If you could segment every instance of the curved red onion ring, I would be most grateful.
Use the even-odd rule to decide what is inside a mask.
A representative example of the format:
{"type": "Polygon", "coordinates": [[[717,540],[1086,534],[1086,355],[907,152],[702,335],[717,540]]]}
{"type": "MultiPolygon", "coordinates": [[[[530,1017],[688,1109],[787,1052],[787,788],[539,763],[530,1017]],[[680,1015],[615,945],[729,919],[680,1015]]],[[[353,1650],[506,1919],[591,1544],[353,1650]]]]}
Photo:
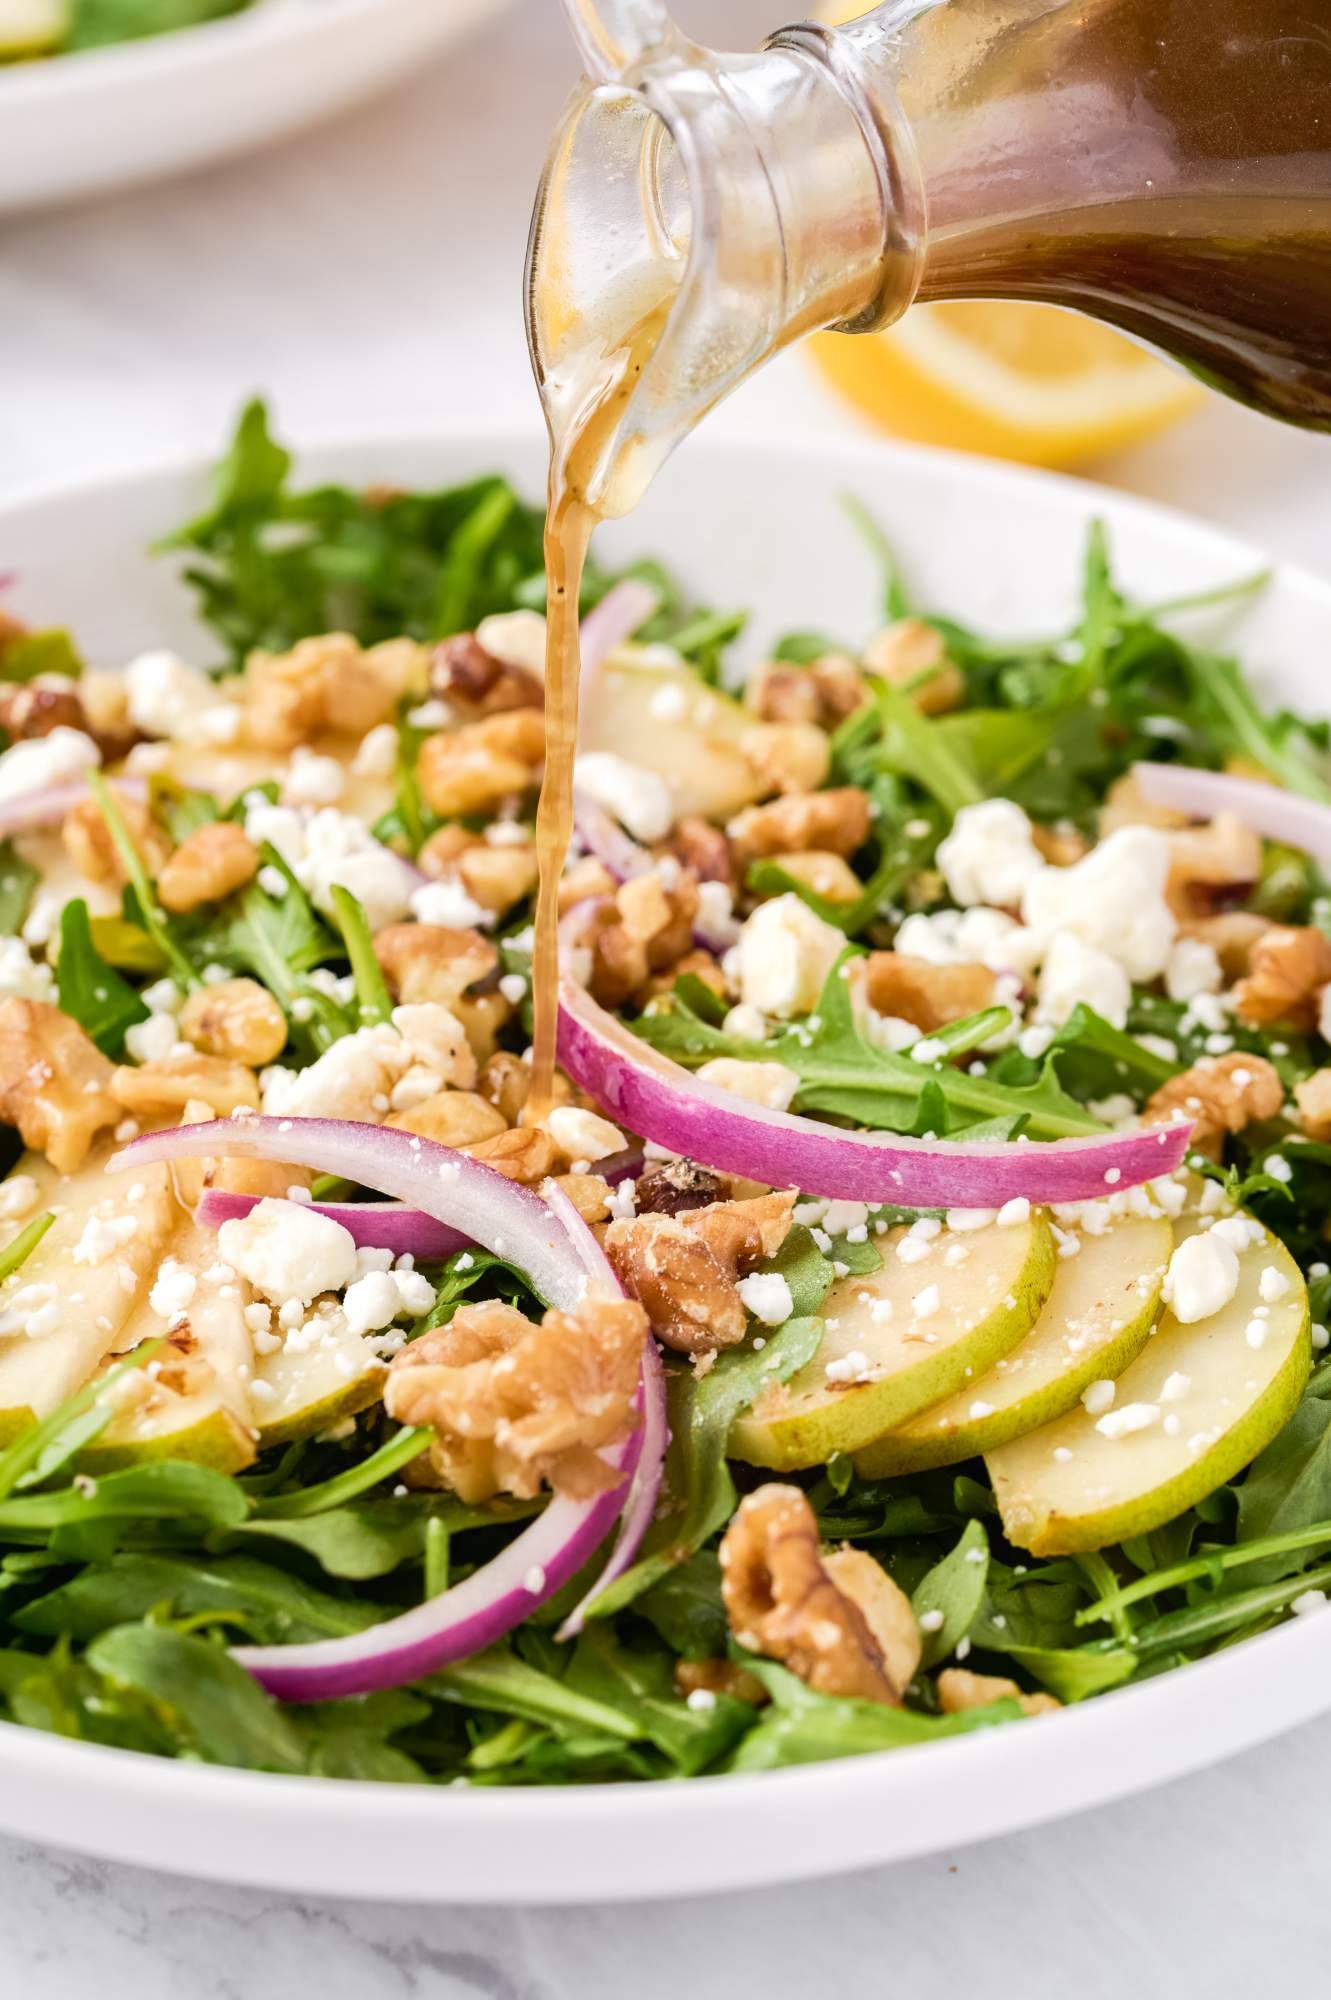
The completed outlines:
{"type": "MultiPolygon", "coordinates": [[[[419,1209],[391,1202],[341,1203],[314,1202],[303,1205],[345,1227],[359,1247],[387,1249],[396,1257],[411,1255],[418,1261],[440,1261],[469,1246],[474,1240],[419,1209]]],[[[228,1220],[244,1218],[263,1197],[211,1189],[205,1191],[195,1212],[197,1221],[206,1228],[217,1229],[228,1220]]]]}
{"type": "Polygon", "coordinates": [[[1223,811],[1231,812],[1256,833],[1302,850],[1324,866],[1331,866],[1331,806],[1284,789],[1276,784],[1173,764],[1149,762],[1133,765],[1131,774],[1147,803],[1169,808],[1201,820],[1223,811]]]}
{"type": "MultiPolygon", "coordinates": [[[[449,1227],[458,1227],[496,1255],[517,1260],[539,1294],[552,1305],[570,1310],[601,1277],[598,1247],[576,1212],[558,1214],[535,1194],[463,1155],[397,1129],[321,1119],[273,1119],[250,1115],[145,1135],[112,1157],[111,1170],[128,1171],[151,1162],[221,1154],[272,1159],[332,1171],[395,1196],[449,1227]]],[[[646,1360],[642,1385],[644,1420],[607,1458],[620,1477],[615,1486],[585,1502],[555,1496],[540,1516],[483,1569],[423,1605],[353,1636],[303,1645],[237,1649],[236,1657],[271,1693],[296,1702],[332,1698],[400,1685],[492,1645],[577,1574],[601,1545],[622,1512],[647,1439],[645,1414],[659,1394],[646,1360]]]]}
{"type": "MultiPolygon", "coordinates": [[[[0,838],[35,830],[62,822],[66,815],[91,793],[86,781],[75,779],[59,784],[36,788],[0,804],[0,838]]],[[[143,780],[130,777],[119,777],[112,781],[115,787],[133,799],[144,799],[148,792],[143,780]]]]}
{"type": "Polygon", "coordinates": [[[574,823],[577,834],[585,850],[601,863],[616,881],[622,882],[651,871],[656,865],[656,859],[620,827],[603,808],[575,790],[574,797],[574,823]]]}
{"type": "Polygon", "coordinates": [[[579,644],[582,696],[585,703],[595,677],[609,656],[652,616],[659,602],[658,592],[639,579],[627,578],[614,585],[579,624],[579,644]]]}
{"type": "Polygon", "coordinates": [[[566,977],[560,991],[559,1058],[568,1075],[622,1125],[648,1139],[713,1168],[816,1196],[917,1207],[995,1207],[1017,1196],[1043,1203],[1081,1202],[1170,1173],[1183,1160],[1193,1126],[1187,1121],[1126,1133],[1046,1142],[966,1143],[964,1139],[935,1141],[838,1129],[803,1116],[762,1107],[690,1074],[636,1037],[566,977]]]}

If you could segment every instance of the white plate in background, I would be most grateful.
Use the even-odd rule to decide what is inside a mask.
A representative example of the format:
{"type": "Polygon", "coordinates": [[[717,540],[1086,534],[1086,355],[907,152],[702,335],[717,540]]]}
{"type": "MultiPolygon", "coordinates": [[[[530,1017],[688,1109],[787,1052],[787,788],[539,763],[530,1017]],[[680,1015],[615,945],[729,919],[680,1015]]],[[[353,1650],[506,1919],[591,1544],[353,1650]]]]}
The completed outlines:
{"type": "MultiPolygon", "coordinates": [[[[837,1872],[1008,1832],[1175,1778],[1300,1724],[1331,1705],[1331,1613],[1291,1622],[1196,1664],[1044,1719],[889,1753],[761,1775],[567,1790],[432,1789],[262,1775],[156,1760],[0,1724],[0,1827],[32,1838],[155,1868],[275,1889],[429,1902],[576,1903],[717,1891],[837,1872]]],[[[916,600],[993,630],[1048,632],[1071,619],[1088,519],[1108,523],[1118,579],[1135,598],[1166,598],[1251,573],[1260,560],[1253,548],[1181,516],[1087,484],[955,455],[873,444],[794,450],[702,440],[682,450],[634,517],[603,532],[607,551],[660,553],[704,602],[754,608],[753,648],[786,627],[821,628],[855,641],[875,627],[879,582],[836,497],[854,490],[880,519],[916,600]]],[[[0,572],[18,575],[6,605],[36,622],[68,624],[94,663],[117,666],[135,650],[169,642],[207,661],[217,648],[197,631],[169,565],[146,557],[147,544],[198,510],[205,476],[199,466],[147,473],[12,502],[0,510],[0,572]]],[[[1266,695],[1325,712],[1322,664],[1331,650],[1331,586],[1289,567],[1230,626],[1240,652],[1266,695]]],[[[478,430],[441,437],[369,441],[309,454],[301,477],[420,486],[505,470],[532,496],[544,490],[544,445],[478,430]]]]}
{"type": "Polygon", "coordinates": [[[0,213],[120,188],[187,170],[285,135],[368,97],[462,35],[478,20],[498,10],[505,0],[256,0],[250,10],[210,23],[133,42],[0,68],[0,213]]]}

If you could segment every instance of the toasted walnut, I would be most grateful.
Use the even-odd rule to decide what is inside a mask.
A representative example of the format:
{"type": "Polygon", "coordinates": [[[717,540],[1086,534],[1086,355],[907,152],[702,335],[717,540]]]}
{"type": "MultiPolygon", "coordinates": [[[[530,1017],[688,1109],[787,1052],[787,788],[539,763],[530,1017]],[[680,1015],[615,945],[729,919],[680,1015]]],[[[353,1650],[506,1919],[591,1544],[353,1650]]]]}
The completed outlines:
{"type": "Polygon", "coordinates": [[[394,997],[405,1004],[433,1001],[451,1007],[460,994],[497,971],[499,956],[496,946],[475,930],[420,923],[396,923],[379,930],[374,939],[374,951],[394,997]]]}
{"type": "Polygon", "coordinates": [[[516,1011],[514,1003],[494,988],[460,996],[451,1003],[452,1012],[462,1025],[475,1062],[479,1064],[488,1060],[497,1048],[499,1035],[516,1011]]]}
{"type": "Polygon", "coordinates": [[[1283,1087],[1275,1067],[1264,1058],[1236,1051],[1217,1057],[1207,1057],[1161,1086],[1147,1102],[1143,1115],[1147,1123],[1166,1122],[1180,1112],[1196,1121],[1191,1144],[1198,1150],[1218,1159],[1224,1134],[1242,1132],[1249,1124],[1275,1117],[1285,1101],[1283,1087]]]}
{"type": "Polygon", "coordinates": [[[1245,897],[1261,875],[1262,845],[1259,836],[1232,814],[1221,814],[1205,825],[1188,827],[1171,833],[1166,897],[1177,918],[1186,919],[1211,914],[1220,904],[1245,897]]]}
{"type": "Polygon", "coordinates": [[[388,1119],[387,1123],[450,1147],[470,1146],[492,1138],[508,1129],[503,1115],[480,1094],[463,1090],[445,1090],[388,1119]]]}
{"type": "Polygon", "coordinates": [[[838,1589],[860,1609],[879,1647],[891,1683],[900,1690],[908,1686],[918,1669],[922,1655],[922,1637],[910,1600],[874,1558],[865,1552],[846,1546],[823,1554],[823,1566],[838,1589]]]}
{"type": "Polygon", "coordinates": [[[621,884],[612,903],[594,912],[587,921],[593,960],[590,984],[594,996],[603,1006],[619,1007],[642,990],[651,974],[673,966],[692,948],[692,931],[698,905],[697,885],[687,874],[668,884],[654,871],[621,884]]]}
{"type": "Polygon", "coordinates": [[[93,672],[84,674],[79,684],[78,693],[85,720],[81,725],[96,741],[107,764],[125,756],[141,735],[129,714],[128,685],[124,675],[111,672],[93,672]]]}
{"type": "Polygon", "coordinates": [[[529,839],[496,845],[454,823],[438,829],[422,847],[416,859],[422,871],[432,879],[459,882],[476,904],[498,914],[506,911],[534,890],[539,872],[535,844],[529,839]]]}
{"type": "Polygon", "coordinates": [[[894,952],[873,952],[867,958],[864,991],[874,1012],[907,1020],[927,1034],[940,1027],[988,1007],[994,999],[995,975],[980,964],[941,965],[894,952]]]}
{"type": "Polygon", "coordinates": [[[580,903],[613,896],[618,885],[616,880],[599,860],[589,855],[581,858],[567,867],[559,883],[558,907],[561,916],[580,903]]]}
{"type": "Polygon", "coordinates": [[[1324,1068],[1313,1073],[1295,1086],[1294,1095],[1306,1134],[1314,1140],[1324,1141],[1331,1137],[1331,1069],[1324,1068]]]}
{"type": "Polygon", "coordinates": [[[25,1144],[33,1151],[44,1153],[58,1172],[69,1173],[82,1164],[98,1131],[121,1118],[120,1107],[111,1093],[112,1067],[79,1025],[51,1003],[9,997],[0,1002],[0,1121],[17,1127],[25,1144]]]}
{"type": "MultiPolygon", "coordinates": [[[[90,795],[78,801],[66,815],[61,828],[62,843],[74,866],[91,882],[105,882],[122,888],[129,878],[97,799],[90,795]]],[[[158,875],[171,851],[169,840],[156,825],[146,804],[121,790],[116,801],[134,847],[150,876],[158,875]]]]}
{"type": "Polygon", "coordinates": [[[219,1057],[254,1068],[273,1062],[286,1044],[288,1029],[286,1017],[271,994],[253,978],[238,978],[199,989],[188,997],[179,1016],[180,1035],[204,1055],[219,1057]]]}
{"type": "Polygon", "coordinates": [[[731,885],[735,878],[734,859],[727,836],[722,830],[698,815],[685,815],[677,821],[671,839],[671,850],[681,862],[700,881],[717,881],[731,885]]]}
{"type": "Polygon", "coordinates": [[[789,1232],[794,1194],[773,1193],[741,1201],[723,1201],[670,1214],[650,1213],[612,1222],[605,1236],[606,1255],[626,1288],[644,1304],[659,1338],[676,1351],[686,1353],[734,1346],[744,1338],[748,1320],[736,1278],[776,1252],[789,1232]]]}
{"type": "Polygon", "coordinates": [[[544,687],[536,675],[487,651],[473,634],[458,634],[439,645],[433,654],[430,671],[430,693],[442,698],[465,720],[514,709],[544,708],[544,687]]]}
{"type": "Polygon", "coordinates": [[[855,662],[846,655],[834,653],[822,656],[806,668],[783,660],[761,664],[751,676],[745,690],[746,705],[767,722],[811,722],[829,730],[872,699],[867,683],[855,662]]]}
{"type": "Polygon", "coordinates": [[[587,1297],[572,1312],[548,1311],[538,1326],[502,1302],[462,1306],[450,1322],[410,1344],[392,1361],[385,1389],[385,1409],[398,1423],[432,1425],[431,1467],[441,1482],[472,1504],[501,1492],[530,1499],[546,1484],[559,1494],[583,1500],[613,1484],[616,1475],[598,1454],[627,1437],[634,1421],[634,1404],[647,1325],[642,1308],[629,1300],[587,1297]]]}
{"type": "Polygon", "coordinates": [[[944,642],[937,630],[918,618],[903,618],[883,629],[870,641],[863,654],[863,666],[886,681],[891,686],[909,694],[915,706],[927,716],[958,708],[966,690],[960,670],[949,660],[944,642]]]}
{"type": "Polygon", "coordinates": [[[417,774],[421,792],[431,809],[444,818],[493,810],[505,797],[525,791],[534,783],[544,757],[544,722],[540,710],[516,709],[428,737],[420,747],[417,774]]]}
{"type": "Polygon", "coordinates": [[[868,839],[871,821],[869,796],[861,789],[850,786],[804,793],[793,793],[765,805],[748,808],[730,823],[728,832],[737,856],[743,862],[766,856],[793,854],[813,850],[827,851],[846,858],[868,839]]]}
{"type": "Polygon", "coordinates": [[[830,750],[827,737],[814,723],[757,723],[746,730],[740,740],[739,748],[761,785],[764,795],[813,791],[825,782],[830,766],[830,750]]]}
{"type": "Polygon", "coordinates": [[[636,1210],[639,1215],[654,1214],[677,1215],[725,1200],[730,1192],[729,1183],[711,1170],[686,1159],[675,1159],[647,1169],[636,1183],[636,1210]]]}
{"type": "MultiPolygon", "coordinates": [[[[894,1681],[871,1618],[852,1594],[834,1581],[820,1548],[817,1520],[805,1496],[798,1488],[773,1483],[762,1486],[742,1500],[721,1542],[722,1595],[731,1629],[740,1646],[780,1662],[817,1692],[899,1706],[904,1682],[894,1681]]],[[[875,1591],[874,1611],[881,1617],[885,1598],[875,1591]]],[[[862,1589],[863,1577],[857,1570],[846,1577],[862,1589]]],[[[884,1584],[899,1597],[896,1586],[880,1571],[884,1584]]]]}
{"type": "Polygon", "coordinates": [[[1270,919],[1251,911],[1235,910],[1183,921],[1180,925],[1180,934],[1208,943],[1216,953],[1225,977],[1230,983],[1246,976],[1250,969],[1251,953],[1258,939],[1273,927],[1270,919]]]}
{"type": "Polygon", "coordinates": [[[1331,941],[1316,927],[1273,925],[1251,944],[1248,976],[1235,988],[1234,1001],[1239,1017],[1251,1025],[1263,1026],[1278,1022],[1307,1027],[1314,1025],[1317,1015],[1317,994],[1331,979],[1331,941]]]}
{"type": "Polygon", "coordinates": [[[471,1155],[508,1179],[527,1185],[536,1185],[552,1173],[557,1161],[556,1149],[547,1132],[536,1125],[509,1130],[463,1148],[471,1155]]]}
{"type": "Polygon", "coordinates": [[[159,900],[168,911],[182,915],[208,903],[220,901],[252,879],[258,871],[261,857],[258,849],[240,826],[227,820],[201,826],[184,841],[161,870],[157,883],[159,900]]]}
{"type": "Polygon", "coordinates": [[[527,1102],[531,1081],[530,1067],[522,1058],[508,1051],[497,1051],[484,1063],[477,1086],[480,1094],[500,1112],[506,1124],[515,1125],[527,1102]]]}
{"type": "Polygon", "coordinates": [[[392,641],[366,650],[348,633],[332,633],[304,639],[285,655],[254,652],[246,663],[244,694],[245,729],[251,740],[260,746],[286,752],[326,731],[355,739],[391,717],[401,696],[425,685],[428,655],[412,641],[392,641]]]}
{"type": "Polygon", "coordinates": [[[864,886],[846,861],[838,854],[814,850],[788,854],[781,857],[781,866],[785,873],[827,902],[846,905],[856,902],[864,886]]]}
{"type": "Polygon", "coordinates": [[[856,662],[847,655],[835,652],[817,657],[809,670],[819,692],[820,704],[819,722],[829,730],[872,701],[872,691],[856,662]]]}
{"type": "Polygon", "coordinates": [[[89,723],[79,691],[73,682],[65,678],[38,679],[27,683],[0,683],[0,726],[12,742],[44,737],[57,727],[68,727],[87,732],[89,723]]]}
{"type": "Polygon", "coordinates": [[[553,1184],[561,1189],[583,1220],[589,1224],[599,1223],[607,1219],[611,1211],[610,1204],[611,1190],[606,1180],[596,1173],[568,1172],[555,1177],[553,1184]]]}
{"type": "Polygon", "coordinates": [[[1055,826],[1046,826],[1034,823],[1031,830],[1032,843],[1043,859],[1052,866],[1065,867],[1074,865],[1089,853],[1089,843],[1077,828],[1069,823],[1055,826]]]}
{"type": "Polygon", "coordinates": [[[981,1675],[962,1668],[947,1668],[937,1676],[937,1690],[940,1708],[944,1714],[952,1715],[1007,1699],[1016,1700],[1025,1715],[1031,1716],[1059,1711],[1061,1703],[1048,1693],[1025,1693],[1013,1680],[1003,1677],[981,1675]]]}
{"type": "Polygon", "coordinates": [[[700,947],[696,947],[665,968],[662,972],[650,976],[641,990],[640,997],[644,1002],[658,993],[671,991],[678,979],[685,975],[696,978],[721,1000],[729,1005],[730,989],[721,965],[711,953],[700,947]]]}
{"type": "Polygon", "coordinates": [[[764,1706],[770,1698],[758,1677],[729,1659],[677,1660],[674,1671],[675,1686],[680,1695],[685,1697],[698,1692],[742,1700],[755,1707],[764,1706]]]}
{"type": "Polygon", "coordinates": [[[189,1049],[137,1067],[123,1066],[114,1069],[109,1088],[117,1103],[137,1117],[155,1117],[182,1110],[193,1099],[209,1104],[215,1116],[224,1117],[241,1108],[258,1110],[260,1093],[253,1071],[241,1063],[189,1049]]]}
{"type": "Polygon", "coordinates": [[[1187,826],[1187,816],[1171,808],[1146,802],[1134,772],[1129,772],[1109,786],[1098,816],[1098,827],[1101,838],[1122,826],[1147,825],[1166,830],[1178,829],[1187,826]]]}

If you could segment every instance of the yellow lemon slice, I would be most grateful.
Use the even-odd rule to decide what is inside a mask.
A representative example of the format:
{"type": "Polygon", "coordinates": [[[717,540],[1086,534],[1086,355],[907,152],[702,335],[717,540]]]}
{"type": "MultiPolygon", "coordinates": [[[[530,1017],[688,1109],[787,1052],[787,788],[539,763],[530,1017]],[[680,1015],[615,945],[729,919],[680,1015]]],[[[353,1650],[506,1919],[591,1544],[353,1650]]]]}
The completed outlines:
{"type": "Polygon", "coordinates": [[[1150,435],[1194,406],[1203,393],[1195,383],[1116,332],[1075,314],[1044,305],[981,301],[936,303],[914,307],[896,325],[876,335],[817,335],[810,346],[819,368],[861,411],[900,437],[1047,466],[1066,465],[1150,435]]]}

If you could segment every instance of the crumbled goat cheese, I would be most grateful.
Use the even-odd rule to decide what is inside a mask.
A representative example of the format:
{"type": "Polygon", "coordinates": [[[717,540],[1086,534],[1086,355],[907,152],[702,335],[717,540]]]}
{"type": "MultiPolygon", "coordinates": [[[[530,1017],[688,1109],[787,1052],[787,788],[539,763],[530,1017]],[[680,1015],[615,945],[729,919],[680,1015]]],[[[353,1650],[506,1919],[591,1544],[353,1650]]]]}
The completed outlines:
{"type": "Polygon", "coordinates": [[[0,996],[51,1002],[56,999],[56,983],[50,968],[43,962],[35,960],[20,937],[0,937],[0,996]]]}
{"type": "Polygon", "coordinates": [[[131,1213],[116,1216],[90,1215],[71,1253],[71,1261],[76,1264],[95,1266],[101,1263],[131,1240],[138,1231],[138,1217],[131,1213]]]}
{"type": "Polygon", "coordinates": [[[734,944],[740,936],[742,926],[734,914],[734,899],[730,886],[724,882],[705,880],[697,885],[698,902],[695,922],[698,932],[706,937],[715,949],[722,949],[734,944]]]}
{"type": "Polygon", "coordinates": [[[1112,832],[1081,861],[1064,868],[1047,867],[1031,878],[1023,895],[1021,911],[1025,924],[1048,938],[1058,931],[1071,931],[1087,945],[1115,959],[1132,981],[1152,980],[1164,972],[1178,927],[1165,895],[1170,858],[1169,839],[1156,828],[1127,825],[1112,832]]]}
{"type": "Polygon", "coordinates": [[[589,1110],[569,1105],[552,1108],[546,1121],[547,1131],[562,1155],[569,1161],[595,1162],[623,1150],[626,1143],[623,1132],[610,1121],[589,1110]]]}
{"type": "Polygon", "coordinates": [[[487,927],[494,922],[494,914],[476,901],[460,880],[446,879],[426,883],[412,893],[410,899],[411,914],[421,923],[462,929],[487,927]]]}
{"type": "Polygon", "coordinates": [[[1009,1227],[1025,1223],[1029,1220],[1031,1213],[1031,1204],[1027,1197],[1013,1197],[1003,1204],[997,1212],[996,1220],[999,1227],[1009,1227]]]}
{"type": "Polygon", "coordinates": [[[1223,984],[1223,971],[1217,954],[1212,946],[1199,938],[1179,937],[1172,947],[1165,968],[1165,988],[1170,999],[1177,1001],[1192,1001],[1199,995],[1216,993],[1223,984]]]}
{"type": "Polygon", "coordinates": [[[1276,1265],[1270,1265],[1263,1268],[1259,1278],[1259,1294],[1262,1301],[1268,1304],[1277,1302],[1289,1292],[1291,1285],[1290,1279],[1276,1265]]]}
{"type": "Polygon", "coordinates": [[[1164,1294],[1177,1320],[1189,1324],[1206,1319],[1223,1309],[1235,1296],[1239,1280],[1239,1259],[1233,1246],[1212,1229],[1187,1238],[1176,1247],[1171,1257],[1164,1285],[1164,1294]]]}
{"type": "Polygon", "coordinates": [[[180,1030],[174,1014],[165,1012],[150,1013],[146,1020],[131,1025],[126,1031],[124,1039],[127,1053],[136,1063],[160,1062],[169,1056],[180,1040],[180,1030]]]}
{"type": "Polygon", "coordinates": [[[351,769],[355,776],[370,778],[391,778],[396,768],[398,753],[398,733],[393,723],[383,723],[372,728],[362,740],[352,761],[351,769]]]}
{"type": "Polygon", "coordinates": [[[730,1008],[722,1023],[723,1034],[740,1039],[759,1041],[766,1039],[768,1030],[766,1019],[757,1008],[740,1004],[730,1008]]]}
{"type": "Polygon", "coordinates": [[[929,914],[917,913],[906,917],[895,935],[894,948],[900,954],[935,964],[981,963],[994,972],[1026,973],[1034,967],[1032,936],[1002,911],[975,906],[964,911],[946,910],[929,914]]]}
{"type": "Polygon", "coordinates": [[[1158,1405],[1138,1401],[1109,1412],[1098,1420],[1095,1425],[1097,1432],[1109,1439],[1114,1440],[1147,1428],[1159,1420],[1160,1412],[1158,1405]]]}
{"type": "Polygon", "coordinates": [[[1085,1004],[1118,1029],[1125,1027],[1132,990],[1127,973],[1115,958],[1087,943],[1072,930],[1060,930],[1052,936],[1039,979],[1037,1013],[1042,1021],[1059,1025],[1066,1021],[1079,1004],[1085,1004]]]}
{"type": "Polygon", "coordinates": [[[355,1279],[348,1287],[343,1298],[343,1310],[348,1328],[353,1334],[362,1335],[378,1331],[392,1323],[400,1309],[400,1298],[397,1284],[391,1272],[372,1272],[355,1279]]]}
{"type": "Polygon", "coordinates": [[[726,959],[726,969],[736,978],[741,1002],[782,1019],[810,1012],[816,1004],[826,980],[846,944],[842,933],[822,920],[796,895],[790,892],[761,903],[744,924],[738,942],[726,959]]]}
{"type": "Polygon", "coordinates": [[[174,1258],[168,1258],[162,1264],[149,1294],[149,1307],[155,1313],[172,1324],[185,1315],[197,1288],[197,1279],[194,1272],[174,1258]]]}
{"type": "MultiPolygon", "coordinates": [[[[83,731],[60,725],[44,737],[20,740],[0,754],[0,803],[80,776],[101,762],[101,754],[95,742],[83,731]]],[[[67,892],[60,899],[62,905],[67,898],[67,892]]]]}
{"type": "Polygon", "coordinates": [[[212,681],[169,650],[153,650],[135,657],[124,670],[129,718],[147,736],[165,739],[178,737],[206,711],[218,705],[217,688],[212,681]]]}
{"type": "Polygon", "coordinates": [[[781,1063],[727,1058],[714,1058],[701,1066],[697,1073],[699,1080],[716,1085],[732,1094],[760,1105],[780,1111],[788,1109],[801,1082],[796,1073],[781,1063]]]}
{"type": "Polygon", "coordinates": [[[476,627],[475,638],[485,651],[503,663],[525,670],[540,679],[544,678],[546,650],[546,621],[542,614],[528,609],[489,615],[476,627]]]}
{"type": "Polygon", "coordinates": [[[937,860],[953,900],[961,906],[1018,906],[1028,883],[1047,866],[1034,844],[1030,819],[1018,805],[1001,797],[963,807],[956,815],[950,834],[938,845],[937,860]]]}
{"type": "Polygon", "coordinates": [[[575,762],[574,783],[576,791],[612,815],[635,839],[647,842],[665,839],[674,822],[674,808],[669,789],[660,776],[610,751],[579,754],[575,762]]]}
{"type": "Polygon", "coordinates": [[[38,1184],[33,1176],[19,1173],[11,1175],[0,1184],[0,1219],[11,1220],[20,1218],[28,1214],[36,1204],[38,1193],[38,1184]]]}
{"type": "Polygon", "coordinates": [[[355,1238],[341,1224],[309,1207],[274,1198],[264,1198],[246,1216],[225,1221],[218,1232],[218,1251],[261,1295],[282,1307],[293,1302],[305,1307],[323,1292],[339,1291],[355,1279],[357,1263],[355,1238]]]}
{"type": "Polygon", "coordinates": [[[345,791],[345,777],[342,767],[335,758],[315,753],[299,745],[293,751],[281,784],[281,800],[284,805],[298,808],[334,805],[345,791]]]}
{"type": "Polygon", "coordinates": [[[747,1310],[765,1325],[779,1325],[792,1316],[793,1300],[789,1284],[782,1274],[754,1272],[739,1280],[737,1290],[747,1310]]]}
{"type": "Polygon", "coordinates": [[[1094,1417],[1099,1417],[1111,1409],[1114,1403],[1116,1392],[1116,1383],[1108,1378],[1092,1382],[1082,1393],[1081,1402],[1087,1413],[1094,1417]]]}

